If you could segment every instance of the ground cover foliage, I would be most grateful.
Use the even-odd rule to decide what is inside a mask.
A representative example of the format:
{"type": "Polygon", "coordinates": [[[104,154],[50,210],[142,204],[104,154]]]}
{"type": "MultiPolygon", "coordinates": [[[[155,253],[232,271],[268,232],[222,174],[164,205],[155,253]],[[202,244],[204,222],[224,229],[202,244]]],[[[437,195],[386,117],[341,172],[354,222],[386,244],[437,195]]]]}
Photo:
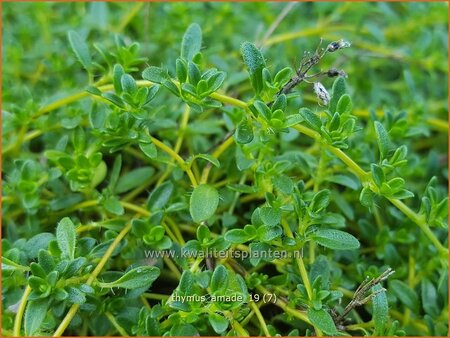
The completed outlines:
{"type": "Polygon", "coordinates": [[[255,336],[416,335],[448,335],[448,244],[447,3],[90,3],[4,3],[2,14],[2,335],[142,336],[221,335],[255,336]]]}

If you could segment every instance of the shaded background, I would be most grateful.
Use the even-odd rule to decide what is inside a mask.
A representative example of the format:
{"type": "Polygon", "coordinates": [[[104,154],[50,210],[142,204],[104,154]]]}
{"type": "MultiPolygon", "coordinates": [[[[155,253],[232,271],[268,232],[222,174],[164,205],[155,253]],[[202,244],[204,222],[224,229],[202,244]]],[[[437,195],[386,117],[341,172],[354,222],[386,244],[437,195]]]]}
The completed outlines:
{"type": "MultiPolygon", "coordinates": [[[[24,93],[35,97],[44,96],[49,100],[64,87],[82,86],[85,82],[84,74],[71,54],[66,38],[68,29],[75,29],[90,41],[107,46],[113,46],[115,34],[120,34],[130,41],[138,41],[141,45],[140,53],[152,65],[173,65],[178,53],[181,34],[191,22],[198,22],[203,30],[205,60],[230,74],[244,72],[239,51],[242,41],[252,41],[260,44],[271,67],[297,66],[303,51],[315,48],[320,36],[326,41],[344,38],[352,42],[352,48],[336,56],[326,58],[324,67],[331,62],[343,66],[349,76],[349,86],[360,94],[354,97],[357,107],[406,109],[412,115],[428,114],[447,119],[447,15],[448,7],[446,3],[296,3],[272,34],[263,40],[270,27],[287,3],[98,3],[5,3],[3,13],[3,102],[7,104],[23,97],[24,93]]],[[[241,79],[247,85],[244,74],[241,78],[228,78],[225,84],[237,86],[241,79]]]]}
{"type": "MultiPolygon", "coordinates": [[[[297,3],[293,5],[282,3],[44,3],[4,3],[2,14],[3,23],[2,32],[2,101],[4,117],[2,143],[4,148],[16,141],[21,125],[41,107],[59,98],[78,92],[86,87],[88,78],[74,56],[67,39],[67,31],[74,30],[86,38],[95,62],[102,62],[94,46],[115,50],[115,40],[118,35],[128,44],[137,41],[141,45],[136,54],[144,58],[133,73],[136,79],[147,65],[165,65],[173,74],[183,32],[194,21],[202,26],[204,62],[228,73],[223,89],[228,95],[248,99],[252,92],[239,50],[243,41],[251,41],[261,46],[269,68],[274,71],[288,66],[297,67],[304,50],[314,50],[322,36],[325,46],[329,41],[344,38],[352,43],[352,48],[327,56],[321,64],[323,69],[333,66],[344,69],[348,75],[347,84],[362,125],[370,124],[370,114],[391,111],[396,120],[387,123],[396,144],[406,144],[412,150],[401,176],[407,177],[407,188],[416,194],[411,207],[417,210],[426,185],[430,177],[437,175],[441,192],[447,190],[448,166],[448,102],[448,3],[297,3]],[[270,35],[271,26],[285,9],[287,14],[270,35]]],[[[392,207],[387,210],[392,228],[374,238],[368,223],[373,221],[366,209],[359,206],[358,196],[354,195],[356,214],[355,225],[363,241],[373,244],[368,249],[379,266],[383,263],[394,266],[403,280],[407,279],[408,250],[414,246],[415,238],[409,234],[410,224],[401,224],[392,207]]],[[[158,120],[153,126],[162,138],[174,137],[172,132],[181,113],[179,100],[163,93],[155,100],[160,105],[158,120]]],[[[23,237],[28,238],[42,231],[53,231],[56,220],[39,222],[32,214],[20,228],[6,217],[3,222],[4,232],[11,241],[23,237]]],[[[62,120],[54,114],[49,119],[29,122],[29,130],[59,122],[68,130],[88,105],[76,103],[78,109],[64,111],[62,120]]],[[[374,134],[356,133],[350,151],[361,159],[361,165],[366,167],[375,159],[362,156],[374,144],[374,134]]],[[[417,325],[401,322],[409,335],[427,332],[426,325],[435,326],[444,333],[446,319],[439,312],[427,324],[423,319],[417,325]]],[[[208,125],[195,124],[196,131],[220,140],[225,132],[223,122],[219,117],[208,125]]],[[[301,94],[294,103],[298,106],[309,106],[317,110],[317,102],[310,87],[302,85],[297,89],[301,94]]],[[[194,152],[206,152],[202,147],[203,138],[193,139],[194,152]]],[[[38,158],[41,144],[31,143],[31,156],[38,158]]],[[[3,166],[8,169],[16,158],[5,156],[3,166]]],[[[9,295],[12,304],[22,295],[20,291],[9,295]]],[[[367,266],[362,264],[354,269],[362,274],[367,266]]],[[[331,88],[332,80],[323,80],[324,86],[331,88]]],[[[403,319],[401,311],[397,308],[392,313],[403,319]]],[[[442,275],[439,286],[445,285],[446,276],[442,275]]],[[[429,309],[421,309],[418,316],[423,316],[429,309]]],[[[353,204],[346,209],[351,215],[353,204]]],[[[441,238],[446,229],[441,229],[441,238]]]]}

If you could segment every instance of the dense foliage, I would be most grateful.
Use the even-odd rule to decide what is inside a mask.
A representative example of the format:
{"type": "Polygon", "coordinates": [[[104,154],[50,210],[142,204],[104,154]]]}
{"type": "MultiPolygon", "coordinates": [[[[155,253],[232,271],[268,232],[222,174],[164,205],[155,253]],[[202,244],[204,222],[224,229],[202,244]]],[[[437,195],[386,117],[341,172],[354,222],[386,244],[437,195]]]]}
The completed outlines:
{"type": "Polygon", "coordinates": [[[144,336],[219,335],[260,336],[289,335],[448,335],[448,246],[447,3],[109,3],[3,3],[2,164],[2,335],[131,335],[144,336]]]}

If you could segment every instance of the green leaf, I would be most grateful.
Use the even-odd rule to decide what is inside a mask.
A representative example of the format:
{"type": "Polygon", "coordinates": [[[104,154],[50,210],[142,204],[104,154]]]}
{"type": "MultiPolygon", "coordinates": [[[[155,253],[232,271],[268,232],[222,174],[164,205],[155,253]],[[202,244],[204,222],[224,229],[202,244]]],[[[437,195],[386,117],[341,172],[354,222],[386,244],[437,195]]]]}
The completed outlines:
{"type": "Polygon", "coordinates": [[[391,148],[391,144],[390,140],[389,135],[382,124],[380,122],[376,121],[374,123],[377,141],[380,153],[380,160],[381,160],[385,159],[387,155],[391,148]]]}
{"type": "Polygon", "coordinates": [[[200,225],[197,229],[196,234],[198,240],[202,243],[205,241],[209,240],[211,238],[211,234],[209,229],[208,227],[204,225],[200,225]]]}
{"type": "Polygon", "coordinates": [[[98,282],[98,285],[103,288],[111,288],[116,287],[128,289],[133,289],[145,287],[149,287],[158,277],[161,271],[157,267],[149,266],[141,266],[131,270],[127,272],[121,277],[117,280],[113,282],[106,283],[102,282],[98,282]]]}
{"type": "Polygon", "coordinates": [[[359,198],[360,201],[363,206],[369,207],[369,208],[373,206],[375,194],[371,191],[369,187],[364,187],[361,191],[359,198]]]}
{"type": "Polygon", "coordinates": [[[190,213],[192,218],[194,222],[199,223],[208,219],[213,216],[218,206],[219,200],[219,194],[217,190],[213,187],[206,184],[202,184],[194,188],[193,192],[190,199],[190,213]]]}
{"type": "Polygon", "coordinates": [[[387,297],[385,291],[380,291],[383,287],[379,284],[377,284],[371,288],[373,293],[378,292],[372,299],[373,305],[372,304],[373,314],[373,319],[375,326],[375,330],[374,335],[383,335],[385,327],[388,322],[389,318],[389,311],[387,297]]]}
{"type": "Polygon", "coordinates": [[[258,115],[262,116],[266,121],[270,121],[271,117],[271,111],[267,105],[264,102],[257,100],[252,104],[258,113],[258,115]]]}
{"type": "Polygon", "coordinates": [[[181,49],[181,57],[190,62],[194,56],[200,51],[202,42],[202,33],[201,29],[199,25],[194,23],[189,26],[184,35],[182,40],[181,49]]]}
{"type": "Polygon", "coordinates": [[[220,315],[215,313],[210,313],[208,316],[209,321],[215,332],[219,334],[223,333],[228,327],[229,324],[227,319],[220,315]]]}
{"type": "Polygon", "coordinates": [[[137,87],[136,82],[132,76],[128,74],[123,74],[121,78],[121,86],[123,90],[124,91],[131,94],[131,95],[135,94],[138,88],[137,87]]]}
{"type": "Polygon", "coordinates": [[[260,227],[258,230],[259,239],[263,242],[268,242],[280,237],[282,233],[282,229],[278,226],[270,227],[265,226],[267,227],[260,227]]]}
{"type": "Polygon", "coordinates": [[[401,189],[401,190],[396,192],[389,197],[391,197],[397,199],[405,199],[414,197],[414,193],[413,193],[410,191],[405,189],[401,189]]]}
{"type": "MultiPolygon", "coordinates": [[[[24,272],[26,271],[30,271],[30,269],[28,266],[24,266],[17,263],[7,258],[2,256],[2,261],[1,270],[4,271],[12,271],[16,270],[24,272]]],[[[45,250],[40,249],[43,251],[45,250]]]]}
{"type": "Polygon", "coordinates": [[[177,58],[176,63],[176,71],[177,77],[179,82],[182,83],[186,82],[187,78],[187,65],[184,59],[177,58]]]}
{"type": "Polygon", "coordinates": [[[318,230],[312,235],[312,239],[316,241],[319,244],[328,248],[336,250],[348,250],[359,249],[360,245],[359,241],[352,235],[343,231],[330,229],[324,230],[318,230]]]}
{"type": "Polygon", "coordinates": [[[114,187],[115,187],[119,178],[120,173],[122,165],[122,157],[123,156],[119,155],[114,159],[114,163],[112,168],[111,173],[110,179],[108,183],[108,188],[112,191],[114,191],[114,187]]]}
{"type": "Polygon", "coordinates": [[[338,174],[335,175],[324,178],[326,179],[324,180],[345,186],[353,190],[357,190],[360,186],[358,179],[353,176],[338,174]]]}
{"type": "Polygon", "coordinates": [[[275,226],[279,224],[281,220],[281,211],[279,208],[269,207],[262,207],[260,210],[260,217],[263,223],[268,226],[271,227],[275,226]]]}
{"type": "Polygon", "coordinates": [[[198,154],[194,156],[194,160],[196,158],[201,158],[209,162],[214,165],[214,166],[218,168],[220,167],[220,163],[218,159],[213,156],[209,154],[198,154]]]}
{"type": "Polygon", "coordinates": [[[102,93],[97,87],[93,86],[87,86],[85,90],[89,93],[96,96],[101,96],[102,93]]]}
{"type": "Polygon", "coordinates": [[[131,171],[125,174],[120,177],[115,188],[115,193],[119,194],[123,193],[140,186],[152,177],[155,171],[152,167],[143,167],[131,171]]]}
{"type": "Polygon", "coordinates": [[[104,201],[104,206],[107,211],[112,213],[116,215],[123,215],[124,213],[124,209],[118,198],[114,196],[111,196],[104,201]]]}
{"type": "Polygon", "coordinates": [[[256,46],[249,42],[245,42],[242,44],[241,51],[244,62],[248,69],[253,87],[257,95],[262,91],[263,87],[263,79],[262,72],[265,65],[264,57],[256,46]]]}
{"type": "Polygon", "coordinates": [[[115,94],[106,92],[102,94],[102,97],[109,101],[113,104],[120,108],[125,108],[125,106],[124,102],[120,97],[115,94]]]}
{"type": "Polygon", "coordinates": [[[309,109],[307,108],[300,108],[299,113],[303,118],[309,127],[318,132],[320,132],[320,131],[322,124],[320,118],[309,109]]]}
{"type": "Polygon", "coordinates": [[[379,166],[375,164],[371,164],[371,171],[373,179],[375,183],[380,188],[385,181],[386,180],[385,175],[382,168],[379,166]]]}
{"type": "Polygon", "coordinates": [[[231,243],[236,244],[241,244],[246,242],[252,239],[252,236],[251,236],[246,232],[242,229],[233,229],[228,231],[227,231],[225,235],[225,240],[231,243]]]}
{"type": "Polygon", "coordinates": [[[33,300],[28,302],[24,317],[24,328],[26,336],[33,336],[39,329],[46,316],[50,303],[50,299],[46,298],[42,299],[33,300]]]}
{"type": "Polygon", "coordinates": [[[125,73],[124,69],[123,68],[120,64],[115,64],[113,70],[113,82],[114,88],[116,93],[120,95],[121,94],[123,90],[121,81],[122,77],[125,73]]]}
{"type": "Polygon", "coordinates": [[[424,278],[421,283],[421,293],[422,305],[425,312],[433,317],[437,317],[440,311],[436,305],[438,304],[438,298],[437,291],[433,283],[428,279],[424,278]]]}
{"type": "Polygon", "coordinates": [[[343,77],[338,77],[334,82],[332,88],[332,96],[330,102],[329,109],[332,114],[336,112],[337,110],[337,105],[341,97],[345,94],[346,90],[346,88],[345,81],[343,77]]]}
{"type": "Polygon", "coordinates": [[[348,94],[345,94],[341,96],[337,104],[336,112],[342,115],[349,114],[351,113],[353,106],[352,100],[348,94]]]}
{"type": "Polygon", "coordinates": [[[402,281],[398,280],[394,280],[389,283],[389,290],[391,290],[401,302],[414,312],[418,311],[419,304],[419,300],[417,295],[415,291],[409,287],[409,285],[402,281]]]}
{"type": "Polygon", "coordinates": [[[324,210],[328,205],[330,201],[330,192],[328,189],[324,189],[315,194],[311,202],[310,206],[310,210],[315,213],[318,213],[324,210]]]}
{"type": "Polygon", "coordinates": [[[288,128],[298,124],[304,121],[304,117],[300,114],[293,114],[286,117],[286,120],[283,126],[284,128],[288,128]]]}
{"type": "Polygon", "coordinates": [[[172,182],[170,181],[166,181],[154,189],[150,195],[147,204],[148,208],[152,211],[160,210],[164,208],[169,200],[173,192],[174,186],[172,182]]]}
{"type": "Polygon", "coordinates": [[[279,95],[271,107],[271,110],[274,112],[279,109],[280,110],[284,112],[286,110],[287,104],[287,99],[285,94],[280,94],[282,95],[279,95]]]}
{"type": "Polygon", "coordinates": [[[182,336],[190,337],[199,336],[199,334],[197,330],[193,325],[189,324],[179,324],[171,327],[169,335],[173,337],[182,336]]]}
{"type": "Polygon", "coordinates": [[[65,257],[73,261],[75,252],[76,240],[76,234],[75,227],[73,223],[70,218],[66,217],[59,222],[56,231],[56,237],[58,246],[65,257]]]}
{"type": "Polygon", "coordinates": [[[208,79],[207,81],[209,90],[208,92],[214,92],[218,90],[222,85],[225,79],[226,75],[226,73],[221,71],[219,71],[208,79]]]}
{"type": "Polygon", "coordinates": [[[337,332],[337,330],[333,320],[330,314],[324,309],[316,310],[312,308],[309,308],[307,314],[308,317],[312,324],[319,329],[328,335],[335,335],[337,332]]]}
{"type": "Polygon", "coordinates": [[[229,274],[228,270],[222,265],[218,265],[214,271],[211,278],[210,287],[212,292],[215,292],[221,290],[226,290],[228,286],[229,278],[228,274],[229,274]]]}
{"type": "Polygon", "coordinates": [[[292,194],[294,188],[294,184],[292,181],[292,179],[284,175],[279,175],[272,177],[272,181],[275,187],[284,194],[288,195],[292,194]]]}
{"type": "Polygon", "coordinates": [[[237,142],[241,144],[245,144],[249,143],[253,140],[254,136],[253,131],[253,127],[251,123],[248,119],[244,117],[238,124],[236,128],[236,130],[235,137],[237,142]]]}
{"type": "Polygon", "coordinates": [[[166,71],[159,67],[151,66],[147,68],[142,72],[142,78],[145,80],[160,84],[163,84],[167,79],[168,81],[169,77],[166,71]]]}
{"type": "Polygon", "coordinates": [[[193,289],[194,285],[194,277],[192,272],[188,270],[184,271],[180,279],[179,286],[178,284],[178,289],[180,293],[188,295],[192,294],[193,289]]]}
{"type": "Polygon", "coordinates": [[[86,302],[86,298],[84,293],[79,289],[75,287],[70,286],[65,288],[68,294],[68,300],[73,303],[76,304],[82,304],[86,302]]]}
{"type": "Polygon", "coordinates": [[[143,142],[139,143],[139,147],[145,155],[151,159],[155,159],[157,156],[157,149],[153,142],[151,143],[141,143],[143,142]]]}
{"type": "MultiPolygon", "coordinates": [[[[291,77],[292,71],[293,70],[289,67],[286,67],[282,69],[275,75],[273,83],[274,81],[274,83],[279,85],[280,87],[287,83],[291,77]]],[[[282,96],[281,94],[279,97],[282,96]]]]}
{"type": "Polygon", "coordinates": [[[68,37],[70,45],[78,60],[82,65],[85,69],[89,71],[92,67],[92,59],[87,45],[85,41],[80,36],[77,32],[73,31],[69,31],[68,33],[68,37]]]}
{"type": "Polygon", "coordinates": [[[198,82],[199,82],[201,78],[201,74],[199,69],[197,65],[193,62],[189,62],[188,65],[188,75],[190,84],[196,86],[198,82]]]}

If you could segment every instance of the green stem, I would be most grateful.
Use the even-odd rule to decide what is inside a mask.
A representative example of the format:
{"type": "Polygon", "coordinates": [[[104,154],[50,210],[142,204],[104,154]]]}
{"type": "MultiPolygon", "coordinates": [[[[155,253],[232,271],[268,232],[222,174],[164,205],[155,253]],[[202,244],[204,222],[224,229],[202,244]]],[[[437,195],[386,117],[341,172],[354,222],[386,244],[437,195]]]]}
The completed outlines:
{"type": "Polygon", "coordinates": [[[16,316],[14,324],[13,332],[13,336],[16,337],[20,336],[20,332],[22,320],[25,310],[28,297],[31,292],[32,291],[30,286],[28,285],[27,285],[22,296],[18,310],[16,316]]]}
{"type": "MultiPolygon", "coordinates": [[[[91,285],[93,283],[104,267],[112,254],[121,241],[131,229],[131,222],[125,226],[111,244],[96,267],[93,271],[90,276],[86,282],[87,285],[91,285]]],[[[64,318],[56,330],[53,336],[58,337],[62,335],[68,326],[78,310],[79,306],[78,304],[73,304],[64,318]]]]}
{"type": "Polygon", "coordinates": [[[271,337],[271,336],[267,327],[267,325],[258,307],[253,301],[249,302],[250,307],[252,308],[256,315],[260,323],[264,333],[266,337],[271,337]]]}
{"type": "Polygon", "coordinates": [[[249,337],[249,334],[247,332],[240,324],[237,320],[232,320],[232,325],[236,332],[237,333],[242,337],[249,337]]]}
{"type": "Polygon", "coordinates": [[[401,201],[393,198],[387,198],[393,204],[412,221],[417,224],[422,231],[429,239],[434,245],[437,249],[441,255],[447,259],[448,257],[448,249],[443,246],[435,236],[433,232],[430,229],[426,222],[424,217],[417,214],[413,211],[401,201]]]}
{"type": "Polygon", "coordinates": [[[193,186],[196,187],[198,184],[196,179],[192,171],[182,158],[171,148],[165,144],[154,137],[150,136],[150,137],[152,141],[155,145],[157,147],[164,151],[177,162],[178,162],[183,171],[185,171],[189,178],[193,186]]]}
{"type": "Polygon", "coordinates": [[[122,328],[113,315],[109,312],[105,312],[105,314],[108,319],[115,328],[120,334],[120,335],[124,337],[128,337],[129,336],[127,333],[124,328],[122,328]]]}
{"type": "Polygon", "coordinates": [[[120,23],[114,31],[118,33],[122,32],[131,21],[140,11],[145,3],[143,2],[137,2],[131,10],[127,11],[127,13],[121,21],[120,23]]]}
{"type": "MultiPolygon", "coordinates": [[[[181,148],[189,119],[190,113],[190,108],[187,104],[183,113],[180,125],[178,132],[178,137],[175,144],[174,151],[174,152],[178,154],[181,148]]],[[[169,176],[173,169],[172,165],[168,167],[161,177],[158,179],[157,186],[158,186],[169,176]]],[[[174,159],[171,160],[174,161],[174,159]]]]}
{"type": "Polygon", "coordinates": [[[296,260],[300,273],[301,277],[308,295],[308,297],[311,301],[312,299],[312,290],[311,286],[306,269],[302,258],[300,257],[296,259],[296,260]]]}

